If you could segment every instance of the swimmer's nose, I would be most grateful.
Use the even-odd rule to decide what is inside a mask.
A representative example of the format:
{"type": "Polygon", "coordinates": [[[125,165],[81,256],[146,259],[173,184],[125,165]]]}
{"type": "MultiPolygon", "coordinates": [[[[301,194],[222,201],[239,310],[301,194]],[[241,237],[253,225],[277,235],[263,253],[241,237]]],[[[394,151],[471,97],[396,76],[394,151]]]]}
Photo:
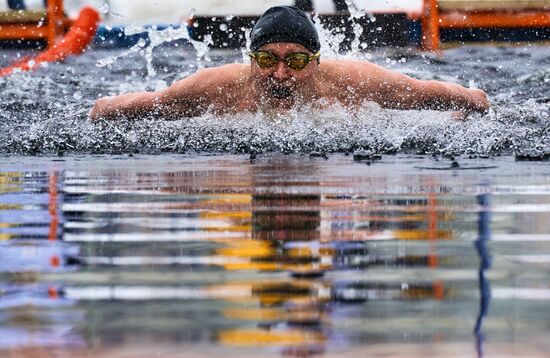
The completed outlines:
{"type": "Polygon", "coordinates": [[[291,77],[290,74],[289,70],[286,64],[282,61],[281,61],[275,65],[275,70],[272,77],[278,80],[282,80],[287,79],[291,77]]]}

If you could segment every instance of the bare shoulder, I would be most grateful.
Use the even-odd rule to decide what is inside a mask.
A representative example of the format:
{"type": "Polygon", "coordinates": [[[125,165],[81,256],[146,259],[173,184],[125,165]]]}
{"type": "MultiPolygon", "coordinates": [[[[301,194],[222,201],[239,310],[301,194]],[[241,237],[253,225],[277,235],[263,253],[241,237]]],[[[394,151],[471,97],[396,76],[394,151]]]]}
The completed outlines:
{"type": "Polygon", "coordinates": [[[372,100],[377,101],[378,97],[380,84],[387,75],[386,70],[379,66],[368,61],[346,60],[326,60],[321,62],[320,67],[322,80],[324,84],[323,87],[331,93],[343,103],[358,103],[364,100],[372,100]]]}
{"type": "Polygon", "coordinates": [[[241,81],[248,79],[250,71],[249,65],[243,64],[228,64],[221,66],[202,69],[198,71],[193,75],[190,76],[202,81],[211,82],[215,82],[219,84],[234,84],[241,81]]]}
{"type": "Polygon", "coordinates": [[[242,64],[230,64],[222,66],[202,69],[187,77],[177,82],[172,86],[174,90],[184,89],[188,91],[192,89],[202,93],[209,92],[229,87],[233,87],[249,80],[249,66],[242,64]]]}
{"type": "Polygon", "coordinates": [[[368,61],[348,60],[327,60],[321,62],[320,67],[324,81],[331,83],[331,86],[344,87],[367,84],[380,80],[388,71],[381,67],[368,61]]]}
{"type": "Polygon", "coordinates": [[[382,69],[380,66],[374,64],[367,61],[349,60],[326,60],[321,62],[320,66],[321,70],[325,72],[330,75],[342,76],[349,77],[354,77],[359,74],[368,74],[376,72],[382,69]]]}

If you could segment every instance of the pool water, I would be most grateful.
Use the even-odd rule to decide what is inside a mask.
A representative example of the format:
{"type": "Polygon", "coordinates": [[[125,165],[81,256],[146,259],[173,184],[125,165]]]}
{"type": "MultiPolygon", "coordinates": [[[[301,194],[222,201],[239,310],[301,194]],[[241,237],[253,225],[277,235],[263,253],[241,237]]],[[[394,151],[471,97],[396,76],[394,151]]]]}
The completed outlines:
{"type": "Polygon", "coordinates": [[[550,166],[544,162],[517,162],[512,155],[481,159],[462,156],[452,158],[398,154],[363,160],[342,154],[317,155],[297,154],[231,155],[166,154],[161,156],[134,154],[99,156],[81,154],[64,158],[9,155],[0,159],[0,356],[89,357],[283,356],[494,356],[548,356],[550,312],[550,166]]]}
{"type": "MultiPolygon", "coordinates": [[[[92,50],[79,57],[73,57],[61,64],[51,64],[32,73],[19,73],[0,79],[0,154],[52,155],[140,153],[145,154],[174,153],[268,153],[353,152],[359,150],[368,150],[380,153],[498,155],[511,155],[531,151],[550,153],[550,53],[548,44],[527,44],[516,46],[466,46],[447,50],[440,55],[429,54],[410,49],[382,49],[337,56],[323,47],[322,58],[344,57],[370,61],[421,79],[448,81],[483,89],[488,93],[493,109],[486,115],[470,115],[467,121],[453,120],[450,114],[431,111],[407,111],[385,110],[372,103],[352,113],[336,106],[327,110],[304,108],[290,112],[275,119],[256,113],[219,117],[208,113],[197,118],[184,118],[172,121],[161,121],[155,116],[145,116],[142,120],[90,123],[87,118],[94,101],[101,96],[148,90],[160,90],[200,68],[244,61],[241,50],[208,50],[204,44],[194,43],[194,47],[184,39],[167,41],[178,36],[171,33],[155,32],[151,35],[157,46],[140,42],[131,49],[119,50],[92,50]]],[[[0,52],[0,66],[6,65],[24,54],[16,50],[0,52]]]]}

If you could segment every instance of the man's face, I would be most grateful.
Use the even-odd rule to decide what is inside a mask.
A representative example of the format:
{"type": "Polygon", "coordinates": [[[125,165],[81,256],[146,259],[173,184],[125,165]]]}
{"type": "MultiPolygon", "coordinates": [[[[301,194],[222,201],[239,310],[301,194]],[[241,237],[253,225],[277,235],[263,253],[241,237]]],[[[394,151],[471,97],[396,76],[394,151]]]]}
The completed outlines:
{"type": "MultiPolygon", "coordinates": [[[[251,72],[255,87],[259,92],[260,100],[271,107],[278,108],[289,108],[293,106],[298,102],[303,101],[312,94],[318,69],[318,64],[317,60],[312,60],[303,70],[294,70],[288,67],[285,61],[280,61],[272,67],[266,68],[259,67],[255,59],[251,59],[251,72]]],[[[291,53],[304,53],[312,56],[312,52],[301,45],[293,43],[267,43],[259,50],[269,52],[282,60],[291,53]]]]}

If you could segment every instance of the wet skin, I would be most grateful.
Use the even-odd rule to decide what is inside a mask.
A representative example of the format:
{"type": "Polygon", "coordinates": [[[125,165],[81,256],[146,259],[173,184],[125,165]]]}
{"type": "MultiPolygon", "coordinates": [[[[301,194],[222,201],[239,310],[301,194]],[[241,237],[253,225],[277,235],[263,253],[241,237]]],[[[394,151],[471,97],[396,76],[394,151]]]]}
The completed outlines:
{"type": "MultiPolygon", "coordinates": [[[[486,95],[482,90],[464,88],[459,85],[437,81],[421,81],[364,61],[336,60],[322,60],[310,62],[303,70],[292,70],[282,61],[269,68],[260,68],[254,59],[250,64],[234,64],[202,70],[176,83],[163,91],[134,93],[98,99],[90,114],[91,119],[114,119],[122,117],[133,118],[151,114],[168,119],[201,115],[208,110],[218,114],[265,111],[281,112],[306,103],[318,107],[338,103],[349,109],[359,108],[370,100],[385,108],[404,109],[426,109],[485,112],[490,107],[486,95]]],[[[281,58],[296,52],[313,54],[301,45],[293,43],[274,43],[264,45],[261,50],[268,51],[281,58]]]]}
{"type": "MultiPolygon", "coordinates": [[[[253,88],[257,95],[259,103],[269,108],[289,109],[299,103],[311,101],[318,93],[316,79],[319,75],[319,66],[317,61],[310,62],[303,70],[295,70],[288,67],[284,61],[280,61],[272,67],[266,68],[259,67],[256,61],[252,60],[250,68],[250,76],[253,88]]],[[[293,53],[305,53],[311,56],[311,52],[300,45],[289,43],[276,43],[263,46],[261,50],[269,52],[281,59],[293,53]]]]}

